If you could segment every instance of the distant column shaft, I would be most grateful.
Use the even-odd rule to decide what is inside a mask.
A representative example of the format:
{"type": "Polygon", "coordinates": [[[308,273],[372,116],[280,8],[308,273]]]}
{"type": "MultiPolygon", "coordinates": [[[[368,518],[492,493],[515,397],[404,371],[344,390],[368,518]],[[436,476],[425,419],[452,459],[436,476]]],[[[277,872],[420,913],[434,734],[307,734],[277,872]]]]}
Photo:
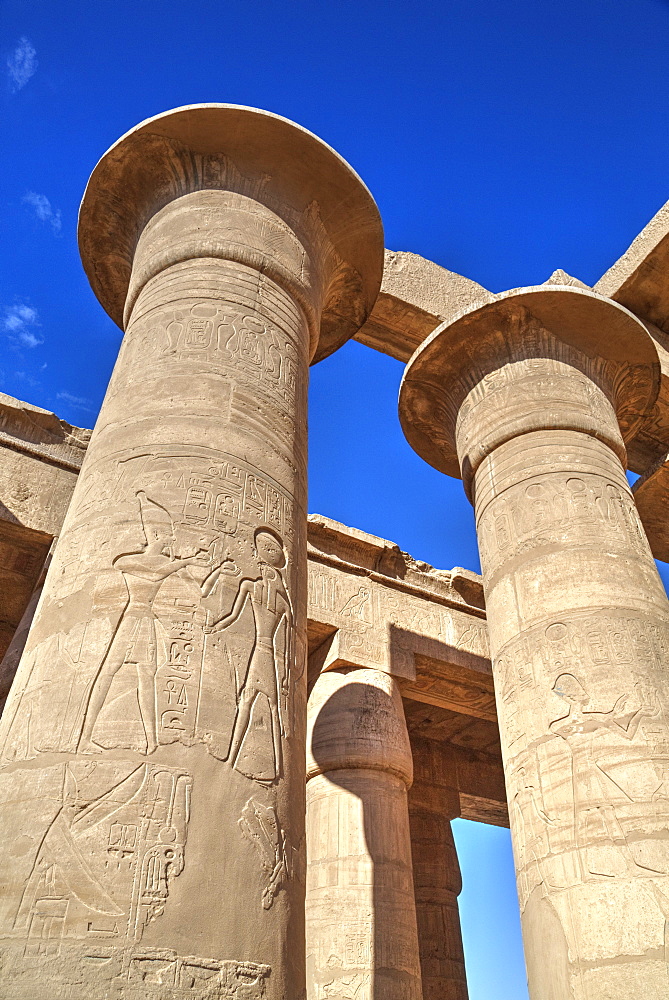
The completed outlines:
{"type": "Polygon", "coordinates": [[[414,780],[408,794],[415,897],[421,965],[423,1000],[467,1000],[468,992],[458,902],[458,896],[462,888],[462,879],[450,821],[460,814],[458,788],[448,784],[454,766],[435,741],[412,740],[414,771],[414,780]]]}

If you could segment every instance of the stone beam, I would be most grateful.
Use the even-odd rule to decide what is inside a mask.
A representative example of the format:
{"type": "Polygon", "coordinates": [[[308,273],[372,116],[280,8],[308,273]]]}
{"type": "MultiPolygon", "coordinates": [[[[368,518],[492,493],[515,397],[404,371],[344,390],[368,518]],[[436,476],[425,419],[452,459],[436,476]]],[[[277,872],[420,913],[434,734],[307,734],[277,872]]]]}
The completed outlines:
{"type": "MultiPolygon", "coordinates": [[[[669,202],[658,211],[625,252],[599,280],[594,286],[595,291],[626,307],[644,322],[655,344],[661,367],[660,392],[650,417],[628,449],[628,465],[635,472],[643,474],[669,451],[669,281],[669,202]]],[[[652,533],[652,523],[648,525],[652,533]]]]}
{"type": "Polygon", "coordinates": [[[643,319],[651,322],[661,329],[669,333],[669,285],[666,278],[669,273],[669,202],[667,202],[636,237],[626,251],[602,276],[594,287],[597,292],[622,304],[643,319]]]}
{"type": "Polygon", "coordinates": [[[59,534],[91,434],[90,430],[73,426],[49,411],[0,392],[0,519],[55,537],[59,534]]]}
{"type": "Polygon", "coordinates": [[[498,825],[509,825],[481,580],[476,574],[459,568],[445,572],[413,559],[393,543],[315,514],[309,517],[309,596],[308,611],[310,687],[324,671],[349,669],[361,666],[387,672],[397,678],[402,695],[410,740],[431,740],[448,754],[460,798],[460,816],[498,825]]]}
{"type": "Polygon", "coordinates": [[[416,254],[386,249],[381,290],[369,318],[353,338],[368,346],[406,363],[419,345],[441,322],[478,302],[488,302],[495,297],[481,285],[416,254]]]}
{"type": "MultiPolygon", "coordinates": [[[[46,410],[0,392],[0,548],[0,661],[8,649],[38,583],[46,557],[53,540],[60,532],[90,436],[90,431],[75,427],[46,410]]],[[[0,707],[4,701],[16,665],[14,661],[10,667],[0,666],[0,707]]]]}

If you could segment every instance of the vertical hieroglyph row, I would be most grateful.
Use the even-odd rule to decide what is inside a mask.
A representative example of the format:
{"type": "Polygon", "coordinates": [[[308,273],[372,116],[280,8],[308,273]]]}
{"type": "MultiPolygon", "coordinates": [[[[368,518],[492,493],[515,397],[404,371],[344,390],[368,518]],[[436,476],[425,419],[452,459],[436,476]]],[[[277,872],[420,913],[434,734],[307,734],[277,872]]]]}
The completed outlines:
{"type": "Polygon", "coordinates": [[[382,231],[374,201],[352,170],[324,142],[282,118],[243,108],[209,105],[181,109],[148,121],[120,140],[96,166],[82,204],[79,235],[84,265],[100,302],[126,332],[3,720],[0,738],[0,827],[4,849],[0,924],[7,997],[49,996],[142,998],[226,996],[294,1000],[304,997],[304,832],[306,576],[306,408],[308,366],[352,336],[373,305],[382,270],[382,231]]]}
{"type": "Polygon", "coordinates": [[[321,674],[309,696],[307,754],[307,848],[308,863],[306,904],[307,994],[310,1000],[352,996],[359,1000],[421,1000],[421,977],[415,907],[407,793],[412,781],[412,757],[398,682],[386,673],[371,669],[355,669],[348,673],[333,671],[321,674]]]}
{"type": "Polygon", "coordinates": [[[462,476],[476,513],[531,998],[597,1000],[621,996],[634,1000],[665,995],[669,987],[669,837],[669,733],[667,659],[669,652],[669,607],[625,478],[625,445],[642,425],[658,391],[658,363],[644,326],[622,307],[582,289],[540,287],[511,292],[439,329],[419,348],[406,370],[401,397],[402,422],[409,441],[428,462],[448,474],[462,476]]]}

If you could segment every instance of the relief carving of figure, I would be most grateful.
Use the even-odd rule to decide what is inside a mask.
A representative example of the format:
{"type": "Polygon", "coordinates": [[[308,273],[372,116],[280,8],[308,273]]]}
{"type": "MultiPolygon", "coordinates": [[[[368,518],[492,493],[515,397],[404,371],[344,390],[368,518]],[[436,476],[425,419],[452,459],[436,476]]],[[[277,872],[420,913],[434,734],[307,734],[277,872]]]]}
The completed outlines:
{"type": "Polygon", "coordinates": [[[62,940],[103,936],[124,948],[126,964],[131,959],[132,949],[141,939],[145,926],[163,913],[173,879],[182,873],[190,812],[191,776],[179,769],[155,767],[145,763],[122,775],[117,766],[97,776],[94,763],[87,772],[79,769],[79,781],[70,764],[64,767],[61,806],[42,837],[15,916],[14,929],[27,937],[31,951],[36,955],[58,954],[62,940]]]}
{"type": "Polygon", "coordinates": [[[326,965],[328,973],[333,977],[321,985],[321,994],[324,1000],[358,1000],[368,994],[371,981],[371,974],[353,969],[346,969],[340,958],[333,954],[328,959],[326,965]]]}
{"type": "Polygon", "coordinates": [[[631,711],[624,712],[627,695],[622,695],[610,710],[604,712],[586,709],[590,702],[590,696],[582,684],[572,673],[559,674],[552,690],[569,704],[568,714],[550,723],[550,732],[564,740],[570,752],[575,833],[582,860],[590,874],[599,875],[621,874],[620,869],[627,871],[639,871],[640,867],[633,858],[618,819],[613,800],[617,786],[598,763],[597,745],[607,734],[632,742],[643,719],[656,717],[661,711],[656,691],[651,696],[641,692],[641,706],[631,711]],[[608,850],[597,849],[597,843],[608,845],[608,850]]]}
{"type": "Polygon", "coordinates": [[[146,741],[146,754],[152,753],[158,745],[155,680],[158,665],[156,623],[153,604],[164,581],[171,575],[191,566],[206,566],[210,570],[200,584],[201,593],[206,597],[212,590],[227,560],[222,560],[215,565],[215,541],[205,550],[199,549],[178,559],[172,550],[176,542],[172,518],[167,510],[140,490],[137,494],[146,544],[140,551],[116,556],[112,565],[121,572],[128,594],[128,600],[104,658],[90,688],[79,745],[79,749],[85,752],[98,752],[102,749],[93,736],[95,724],[107,698],[114,677],[125,663],[135,664],[137,672],[137,692],[140,714],[146,741]]]}
{"type": "MultiPolygon", "coordinates": [[[[281,537],[272,529],[260,526],[254,533],[254,549],[260,572],[256,578],[242,578],[231,611],[214,624],[205,628],[206,632],[217,633],[227,628],[239,619],[248,603],[251,609],[255,631],[253,648],[245,677],[237,694],[237,708],[231,741],[227,758],[236,769],[250,777],[262,781],[271,781],[280,775],[282,763],[281,740],[286,734],[284,716],[289,690],[293,611],[282,572],[286,564],[286,555],[281,537]],[[247,764],[239,758],[247,735],[251,735],[253,710],[262,697],[268,702],[271,718],[271,744],[269,752],[270,765],[257,769],[251,759],[247,764]],[[278,654],[274,643],[283,624],[285,628],[282,656],[278,654]]],[[[258,727],[254,734],[256,738],[261,731],[258,727]]],[[[252,757],[257,748],[250,749],[252,757]]]]}
{"type": "Polygon", "coordinates": [[[270,909],[277,894],[292,874],[292,869],[286,835],[279,822],[275,808],[264,804],[254,799],[250,799],[242,811],[239,826],[244,836],[256,846],[260,859],[260,863],[266,879],[266,884],[262,894],[262,909],[270,909]]]}

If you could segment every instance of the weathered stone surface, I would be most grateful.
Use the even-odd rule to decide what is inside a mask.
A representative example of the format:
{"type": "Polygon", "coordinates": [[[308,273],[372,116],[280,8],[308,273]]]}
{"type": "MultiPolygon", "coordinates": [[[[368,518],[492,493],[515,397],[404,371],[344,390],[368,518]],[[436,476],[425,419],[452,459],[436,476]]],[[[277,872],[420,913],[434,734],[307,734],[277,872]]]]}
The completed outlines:
{"type": "Polygon", "coordinates": [[[307,994],[310,999],[350,997],[359,1000],[421,1000],[421,977],[416,919],[407,796],[413,773],[412,756],[397,681],[379,670],[359,669],[344,674],[334,670],[320,675],[310,694],[308,706],[307,781],[307,845],[308,867],[306,908],[307,994]]]}
{"type": "Polygon", "coordinates": [[[218,105],[180,109],[139,125],[104,156],[89,181],[80,216],[80,242],[85,268],[103,305],[127,332],[76,487],[0,730],[0,832],[17,849],[2,858],[0,925],[7,998],[108,998],[304,997],[304,775],[306,675],[306,396],[308,363],[334,349],[365,321],[381,280],[382,232],[374,200],[354,172],[320,140],[284,119],[250,109],[218,105]]]}
{"type": "Polygon", "coordinates": [[[664,937],[669,911],[669,814],[664,790],[669,732],[669,687],[664,666],[669,646],[669,606],[624,475],[625,441],[632,441],[657,398],[659,363],[645,326],[619,306],[579,288],[556,286],[516,291],[441,328],[417,351],[404,376],[400,407],[405,434],[421,455],[444,472],[461,475],[475,506],[531,996],[602,1000],[623,996],[632,1000],[664,995],[669,987],[664,937]]]}
{"type": "Polygon", "coordinates": [[[355,336],[356,340],[374,349],[406,362],[420,344],[440,323],[477,303],[489,302],[495,297],[479,284],[413,253],[386,250],[382,286],[371,315],[355,336]]]}
{"type": "Polygon", "coordinates": [[[392,674],[399,680],[410,739],[437,741],[448,756],[448,770],[460,797],[460,814],[466,818],[508,826],[498,728],[481,582],[477,575],[458,567],[448,571],[436,569],[402,552],[397,545],[318,515],[309,515],[309,593],[308,614],[310,687],[322,671],[363,665],[392,674]]]}
{"type": "MultiPolygon", "coordinates": [[[[62,525],[90,435],[90,431],[74,427],[47,411],[0,392],[0,661],[4,657],[37,584],[50,546],[62,525]]],[[[4,702],[15,665],[0,668],[0,705],[4,702]]]]}

